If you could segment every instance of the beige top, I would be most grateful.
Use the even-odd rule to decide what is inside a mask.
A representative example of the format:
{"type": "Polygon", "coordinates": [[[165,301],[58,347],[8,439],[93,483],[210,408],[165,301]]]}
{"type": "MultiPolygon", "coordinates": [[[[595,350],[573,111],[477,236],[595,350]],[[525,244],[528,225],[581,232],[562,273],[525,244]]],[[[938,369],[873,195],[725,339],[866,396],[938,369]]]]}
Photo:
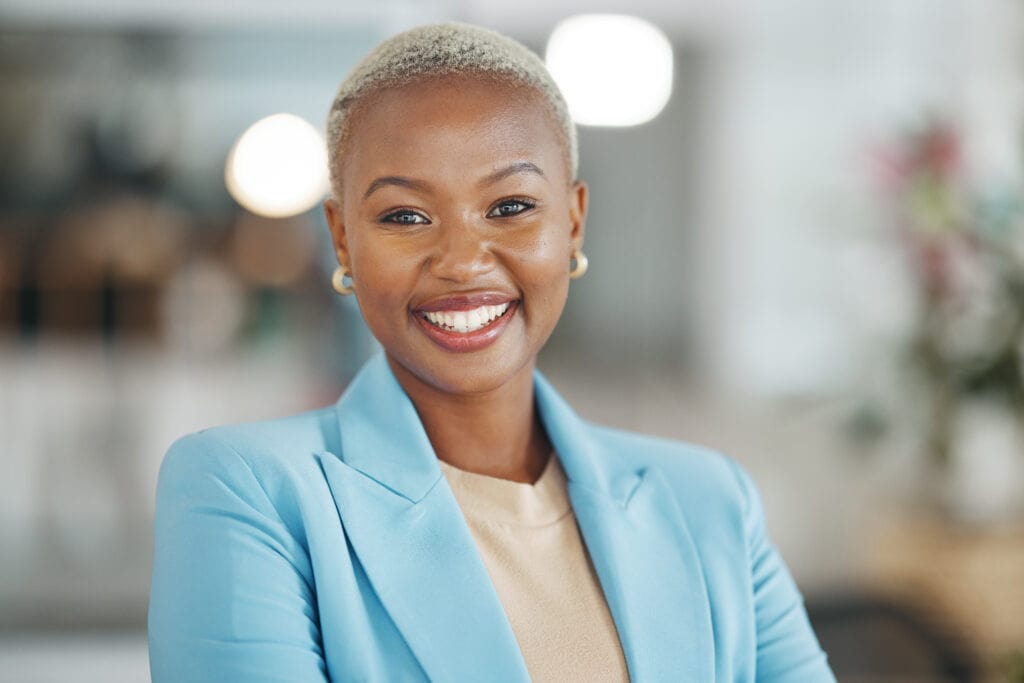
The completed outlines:
{"type": "Polygon", "coordinates": [[[557,457],[552,455],[539,479],[533,485],[467,472],[441,461],[441,467],[462,510],[518,642],[531,678],[535,681],[629,681],[627,669],[617,632],[597,577],[581,537],[567,494],[566,477],[557,457]]]}

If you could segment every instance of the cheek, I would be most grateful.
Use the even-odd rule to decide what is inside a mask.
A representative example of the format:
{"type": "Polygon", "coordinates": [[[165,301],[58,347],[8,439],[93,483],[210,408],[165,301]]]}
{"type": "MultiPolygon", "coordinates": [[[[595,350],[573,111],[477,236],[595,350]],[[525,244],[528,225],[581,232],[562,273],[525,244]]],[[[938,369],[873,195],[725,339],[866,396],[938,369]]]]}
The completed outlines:
{"type": "Polygon", "coordinates": [[[562,240],[548,238],[534,243],[533,248],[521,254],[519,262],[528,298],[525,312],[532,318],[556,321],[560,315],[567,297],[569,285],[568,271],[571,248],[562,240]]]}
{"type": "Polygon", "coordinates": [[[542,223],[520,234],[512,245],[516,258],[523,266],[539,273],[543,272],[553,274],[559,273],[564,265],[564,273],[568,273],[569,261],[572,251],[572,245],[568,235],[568,228],[552,223],[542,223]]]}
{"type": "Polygon", "coordinates": [[[356,284],[356,297],[364,319],[376,337],[385,334],[387,329],[394,326],[398,318],[396,312],[404,314],[411,285],[410,280],[415,269],[392,250],[383,248],[379,245],[361,243],[352,247],[351,256],[353,272],[353,280],[356,284]]]}

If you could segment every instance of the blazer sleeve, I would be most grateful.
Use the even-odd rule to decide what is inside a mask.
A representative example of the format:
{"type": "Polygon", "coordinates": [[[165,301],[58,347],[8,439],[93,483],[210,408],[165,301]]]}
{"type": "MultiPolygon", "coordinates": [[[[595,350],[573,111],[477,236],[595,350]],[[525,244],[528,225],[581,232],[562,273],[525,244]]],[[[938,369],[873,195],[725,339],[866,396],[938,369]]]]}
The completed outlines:
{"type": "Polygon", "coordinates": [[[162,463],[157,490],[154,563],[149,608],[149,651],[152,680],[156,683],[327,681],[307,550],[289,530],[246,460],[216,435],[202,432],[179,439],[171,448],[162,463]]]}
{"type": "Polygon", "coordinates": [[[802,597],[779,553],[771,543],[767,535],[762,504],[757,488],[743,469],[734,463],[734,468],[745,496],[744,522],[748,556],[751,572],[756,628],[756,678],[757,682],[786,683],[835,683],[835,678],[819,645],[806,613],[802,597]]]}

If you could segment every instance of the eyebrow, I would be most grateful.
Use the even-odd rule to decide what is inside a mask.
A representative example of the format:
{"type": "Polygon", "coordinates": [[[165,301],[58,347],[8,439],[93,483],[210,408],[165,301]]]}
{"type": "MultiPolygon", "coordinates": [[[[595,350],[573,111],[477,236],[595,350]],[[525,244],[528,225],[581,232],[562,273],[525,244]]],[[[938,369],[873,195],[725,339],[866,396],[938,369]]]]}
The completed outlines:
{"type": "Polygon", "coordinates": [[[538,166],[528,161],[520,161],[514,163],[487,176],[481,181],[480,185],[491,185],[518,173],[530,173],[535,174],[543,178],[547,176],[538,166]]]}
{"type": "Polygon", "coordinates": [[[382,187],[391,185],[421,191],[428,189],[425,183],[410,178],[399,176],[384,176],[375,179],[369,186],[363,196],[364,201],[374,192],[382,187]]]}
{"type": "MultiPolygon", "coordinates": [[[[480,181],[480,185],[492,185],[506,178],[519,173],[531,173],[546,179],[546,174],[534,163],[527,161],[520,161],[509,165],[490,174],[480,181]]],[[[428,184],[411,178],[400,176],[382,176],[372,181],[363,196],[364,201],[377,190],[386,186],[396,186],[423,192],[429,188],[428,184]]]]}

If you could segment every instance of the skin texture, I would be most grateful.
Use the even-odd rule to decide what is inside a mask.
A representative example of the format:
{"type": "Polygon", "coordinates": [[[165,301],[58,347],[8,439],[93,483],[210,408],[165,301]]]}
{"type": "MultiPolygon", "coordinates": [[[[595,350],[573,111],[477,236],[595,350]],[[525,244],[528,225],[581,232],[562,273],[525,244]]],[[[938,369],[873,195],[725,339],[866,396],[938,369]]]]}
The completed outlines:
{"type": "Polygon", "coordinates": [[[339,262],[350,269],[356,297],[365,321],[382,346],[398,380],[415,405],[438,457],[462,469],[517,481],[534,482],[543,470],[551,448],[535,412],[532,379],[537,354],[552,332],[566,303],[571,253],[582,246],[587,202],[586,184],[572,181],[556,126],[536,92],[509,84],[467,76],[437,78],[377,93],[356,106],[341,170],[341,189],[324,206],[339,262]],[[452,352],[431,339],[416,320],[418,308],[443,297],[485,293],[498,294],[517,300],[517,309],[494,342],[473,352],[452,352]],[[378,179],[396,177],[413,183],[382,182],[378,179]],[[494,173],[518,167],[499,179],[494,173]]]}

